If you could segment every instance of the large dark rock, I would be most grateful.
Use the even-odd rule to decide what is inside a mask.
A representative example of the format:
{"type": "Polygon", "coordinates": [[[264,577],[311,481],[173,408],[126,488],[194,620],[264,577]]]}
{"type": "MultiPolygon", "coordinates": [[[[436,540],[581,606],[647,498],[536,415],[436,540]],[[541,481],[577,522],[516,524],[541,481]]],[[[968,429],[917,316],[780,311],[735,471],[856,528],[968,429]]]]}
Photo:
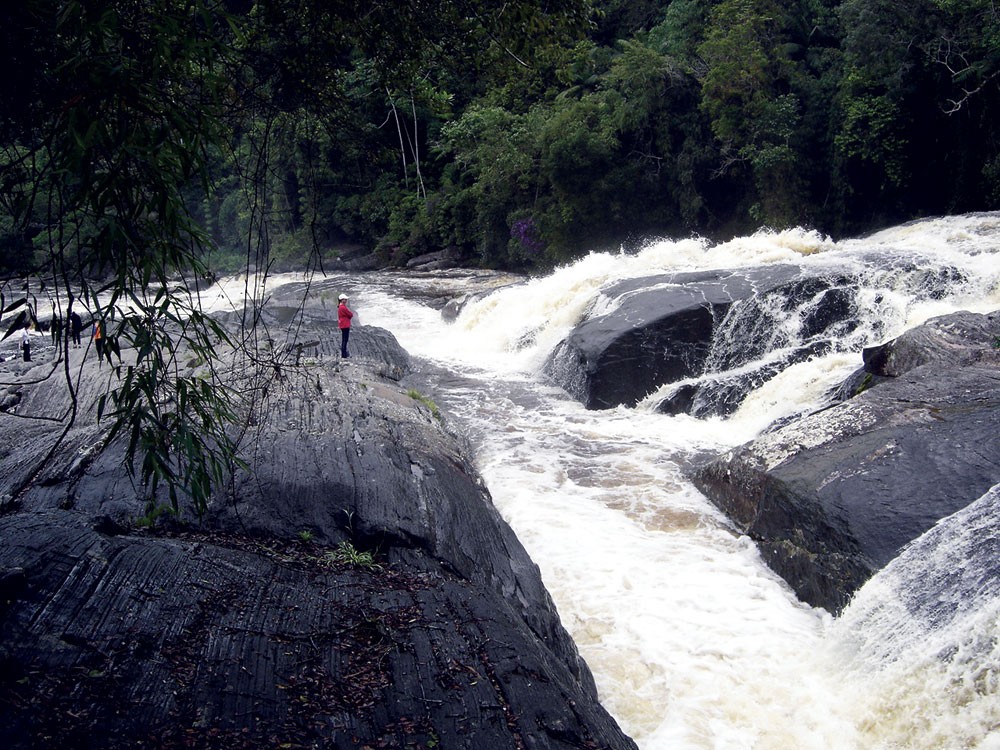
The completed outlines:
{"type": "Polygon", "coordinates": [[[837,275],[816,275],[789,264],[737,270],[671,274],[623,281],[602,290],[613,306],[610,312],[585,320],[555,349],[545,366],[546,374],[588,408],[608,408],[620,405],[632,406],[662,386],[712,372],[718,376],[682,386],[660,408],[667,413],[689,412],[700,416],[730,413],[748,393],[780,369],[822,351],[833,335],[842,335],[854,315],[854,301],[844,289],[847,280],[837,275]],[[784,315],[790,309],[800,310],[800,346],[792,346],[783,361],[765,364],[755,372],[741,369],[788,342],[779,341],[784,315]]]}
{"type": "MultiPolygon", "coordinates": [[[[238,473],[226,493],[214,499],[201,523],[169,523],[150,530],[135,522],[148,508],[121,468],[122,445],[106,442],[92,409],[107,385],[108,367],[98,368],[91,355],[82,366],[77,400],[82,412],[53,452],[70,397],[64,383],[36,380],[44,361],[25,373],[16,412],[0,416],[0,490],[6,497],[0,528],[0,742],[3,747],[263,747],[634,748],[599,704],[591,675],[561,624],[536,567],[499,514],[456,441],[427,406],[395,382],[409,367],[406,355],[385,330],[359,326],[351,336],[352,360],[339,360],[336,323],[322,310],[296,318],[296,340],[278,339],[289,313],[275,308],[257,330],[272,332],[272,362],[262,369],[234,355],[232,377],[250,392],[240,447],[250,469],[238,473]]],[[[74,372],[84,350],[72,350],[74,372]]]]}
{"type": "Polygon", "coordinates": [[[457,267],[462,259],[460,249],[453,247],[419,255],[406,261],[405,268],[416,271],[437,271],[457,267]]]}
{"type": "Polygon", "coordinates": [[[865,352],[866,378],[852,378],[856,395],[841,403],[779,428],[695,471],[693,478],[697,486],[735,521],[740,529],[756,540],[767,562],[808,602],[838,613],[862,583],[896,556],[904,545],[920,536],[942,518],[970,504],[1000,480],[1000,313],[985,315],[963,313],[936,318],[889,343],[865,352]]]}
{"type": "Polygon", "coordinates": [[[325,271],[330,272],[344,271],[353,272],[371,271],[383,267],[387,264],[378,255],[367,248],[359,245],[348,245],[335,246],[326,250],[323,265],[325,271]]]}

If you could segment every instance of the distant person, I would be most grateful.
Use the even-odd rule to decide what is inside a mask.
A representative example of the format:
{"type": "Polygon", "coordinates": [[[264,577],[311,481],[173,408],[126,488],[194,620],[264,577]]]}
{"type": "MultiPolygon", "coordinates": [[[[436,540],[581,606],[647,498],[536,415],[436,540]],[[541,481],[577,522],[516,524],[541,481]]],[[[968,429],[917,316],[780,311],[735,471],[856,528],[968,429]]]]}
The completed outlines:
{"type": "Polygon", "coordinates": [[[105,339],[102,324],[100,321],[95,321],[93,325],[92,334],[96,348],[99,361],[103,358],[105,339]]]}
{"type": "Polygon", "coordinates": [[[338,318],[338,323],[341,333],[341,356],[349,359],[348,344],[350,334],[351,322],[354,314],[348,307],[348,296],[344,294],[339,295],[338,318]]]}
{"type": "Polygon", "coordinates": [[[51,339],[53,344],[57,347],[60,345],[62,334],[62,321],[60,316],[56,312],[53,306],[50,328],[51,339]]]}
{"type": "Polygon", "coordinates": [[[81,344],[81,337],[83,326],[81,316],[75,311],[73,311],[70,316],[70,322],[72,338],[74,348],[80,348],[81,344]]]}
{"type": "Polygon", "coordinates": [[[22,331],[21,340],[21,345],[23,361],[27,362],[31,362],[30,349],[30,335],[29,324],[26,323],[22,331]]]}

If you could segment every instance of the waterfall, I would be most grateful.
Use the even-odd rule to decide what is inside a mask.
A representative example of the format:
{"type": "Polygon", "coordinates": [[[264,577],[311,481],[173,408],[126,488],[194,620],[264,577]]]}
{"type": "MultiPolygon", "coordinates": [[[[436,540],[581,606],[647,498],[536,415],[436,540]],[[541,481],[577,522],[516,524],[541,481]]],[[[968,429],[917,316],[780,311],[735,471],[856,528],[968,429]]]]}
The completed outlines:
{"type": "MultiPolygon", "coordinates": [[[[756,549],[684,477],[694,459],[720,452],[754,438],[769,426],[821,406],[840,382],[861,365],[861,348],[883,342],[932,317],[961,309],[984,313],[1000,308],[1000,214],[979,214],[916,222],[863,238],[838,242],[809,231],[763,232],[716,245],[700,239],[654,241],[637,253],[594,253],[543,276],[495,288],[481,285],[481,275],[357,274],[314,281],[315,295],[348,287],[362,322],[390,329],[415,359],[413,382],[441,406],[449,428],[463,433],[497,506],[538,564],[563,620],[595,675],[602,701],[642,749],[837,750],[940,748],[1000,750],[997,684],[999,590],[981,558],[995,554],[986,532],[997,517],[995,490],[958,518],[945,520],[866,586],[839,620],[799,602],[786,584],[765,566],[756,549]],[[543,375],[544,365],[576,326],[624,309],[632,294],[681,283],[687,273],[747,274],[793,267],[801,280],[796,288],[746,298],[720,315],[704,368],[683,382],[665,383],[634,407],[589,411],[543,375]],[[445,286],[467,299],[454,321],[446,321],[419,290],[445,286]],[[684,386],[694,389],[691,413],[660,413],[659,406],[684,386]]],[[[278,278],[272,284],[301,284],[300,278],[278,278]]]]}

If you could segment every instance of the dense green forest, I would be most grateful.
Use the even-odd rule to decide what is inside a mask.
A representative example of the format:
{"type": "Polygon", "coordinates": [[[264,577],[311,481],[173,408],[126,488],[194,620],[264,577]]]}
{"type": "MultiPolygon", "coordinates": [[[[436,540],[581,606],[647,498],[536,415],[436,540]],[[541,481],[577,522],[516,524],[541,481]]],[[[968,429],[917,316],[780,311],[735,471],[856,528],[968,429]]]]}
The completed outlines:
{"type": "MultiPolygon", "coordinates": [[[[206,230],[210,265],[223,271],[247,260],[286,264],[337,256],[346,246],[375,250],[386,264],[448,247],[470,264],[520,268],[544,267],[600,247],[624,245],[650,235],[723,237],[767,227],[808,226],[839,237],[919,216],[996,208],[1000,203],[1000,149],[994,125],[1000,106],[1000,20],[993,4],[984,0],[615,0],[503,3],[377,2],[369,6],[284,0],[257,3],[123,2],[59,2],[34,0],[2,10],[3,103],[3,263],[23,269],[40,258],[28,250],[52,219],[52,187],[37,179],[53,123],[70,118],[77,139],[136,139],[135,118],[154,117],[186,134],[139,169],[185,168],[183,147],[200,150],[202,172],[183,189],[191,220],[206,230]]],[[[156,142],[148,132],[131,147],[136,161],[156,142]]]]}

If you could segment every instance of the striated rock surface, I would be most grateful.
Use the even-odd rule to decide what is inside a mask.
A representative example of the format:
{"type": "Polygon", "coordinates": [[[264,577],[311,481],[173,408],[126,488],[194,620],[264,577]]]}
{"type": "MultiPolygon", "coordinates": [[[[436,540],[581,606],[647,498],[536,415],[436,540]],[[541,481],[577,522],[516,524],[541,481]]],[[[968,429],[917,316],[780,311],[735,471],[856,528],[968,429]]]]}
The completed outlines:
{"type": "Polygon", "coordinates": [[[839,613],[861,584],[939,520],[969,505],[1000,481],[1000,312],[987,315],[960,313],[934,319],[888,343],[864,352],[864,372],[852,378],[845,401],[781,427],[695,471],[693,482],[746,533],[756,540],[767,562],[786,579],[804,601],[839,613]]]}
{"type": "Polygon", "coordinates": [[[121,445],[106,445],[94,419],[94,404],[107,385],[108,371],[82,350],[70,350],[70,372],[82,372],[77,403],[81,413],[53,452],[70,399],[65,383],[45,378],[55,353],[40,347],[34,361],[2,373],[20,400],[0,417],[0,492],[4,494],[0,546],[0,745],[6,748],[263,747],[634,748],[599,703],[591,675],[563,627],[535,566],[499,514],[459,445],[425,403],[396,382],[408,367],[407,357],[387,331],[359,326],[351,336],[352,359],[339,361],[336,323],[325,311],[309,311],[295,323],[296,339],[277,340],[290,315],[277,308],[264,322],[273,337],[274,366],[241,383],[250,396],[241,446],[250,470],[238,473],[227,493],[214,499],[202,523],[167,523],[148,530],[135,522],[147,509],[121,468],[121,445]]]}

